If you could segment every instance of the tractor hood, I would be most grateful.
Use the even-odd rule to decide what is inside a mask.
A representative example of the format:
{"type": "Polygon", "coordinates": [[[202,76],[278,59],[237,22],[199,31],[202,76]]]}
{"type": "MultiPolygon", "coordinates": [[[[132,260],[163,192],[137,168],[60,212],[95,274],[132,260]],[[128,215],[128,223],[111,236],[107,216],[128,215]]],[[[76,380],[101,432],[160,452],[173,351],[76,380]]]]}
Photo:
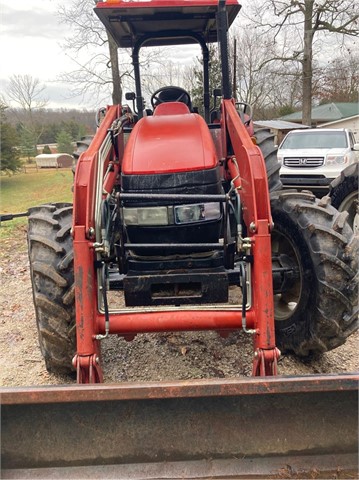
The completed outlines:
{"type": "Polygon", "coordinates": [[[193,171],[212,169],[218,164],[215,147],[211,135],[205,122],[198,114],[188,113],[180,115],[156,115],[142,118],[133,128],[124,153],[122,171],[124,175],[136,174],[136,175],[188,172],[193,171]]]}

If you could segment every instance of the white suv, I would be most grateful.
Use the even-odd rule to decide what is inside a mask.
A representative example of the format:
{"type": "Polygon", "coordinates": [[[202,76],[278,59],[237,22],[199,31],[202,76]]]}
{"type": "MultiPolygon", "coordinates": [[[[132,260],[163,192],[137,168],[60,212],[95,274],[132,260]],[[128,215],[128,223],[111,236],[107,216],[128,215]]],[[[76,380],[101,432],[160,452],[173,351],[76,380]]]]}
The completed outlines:
{"type": "Polygon", "coordinates": [[[344,168],[356,161],[359,157],[359,143],[355,143],[355,139],[353,133],[347,129],[326,129],[318,128],[316,129],[306,129],[294,130],[288,133],[279,147],[278,152],[278,160],[281,164],[280,177],[284,187],[301,188],[326,190],[333,179],[337,177],[344,168]]]}

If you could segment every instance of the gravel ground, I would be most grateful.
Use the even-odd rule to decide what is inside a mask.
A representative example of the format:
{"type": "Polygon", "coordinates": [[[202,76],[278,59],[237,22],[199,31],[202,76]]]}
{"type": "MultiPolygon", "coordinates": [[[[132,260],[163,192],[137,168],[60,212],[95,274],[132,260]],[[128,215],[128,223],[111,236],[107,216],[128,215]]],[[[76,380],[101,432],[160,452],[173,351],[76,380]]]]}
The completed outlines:
{"type": "MultiPolygon", "coordinates": [[[[103,342],[103,364],[106,383],[129,381],[153,381],[198,378],[227,378],[239,376],[250,376],[252,359],[251,339],[242,332],[231,333],[226,339],[213,332],[200,333],[175,333],[138,335],[132,342],[113,336],[103,342]]],[[[33,305],[26,246],[26,230],[23,226],[18,231],[15,239],[2,241],[2,248],[0,254],[0,337],[2,347],[0,353],[0,386],[15,386],[71,383],[73,379],[47,373],[39,350],[33,305]]],[[[297,375],[354,372],[359,370],[359,362],[358,347],[359,333],[357,332],[347,340],[346,344],[332,351],[310,359],[301,359],[291,355],[283,355],[279,364],[279,375],[297,375]]]]}

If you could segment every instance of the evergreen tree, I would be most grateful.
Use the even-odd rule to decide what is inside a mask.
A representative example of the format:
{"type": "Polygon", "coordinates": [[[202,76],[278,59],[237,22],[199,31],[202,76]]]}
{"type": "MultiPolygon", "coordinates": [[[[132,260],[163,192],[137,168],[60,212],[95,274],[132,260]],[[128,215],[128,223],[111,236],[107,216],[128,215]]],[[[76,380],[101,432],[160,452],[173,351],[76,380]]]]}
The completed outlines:
{"type": "Polygon", "coordinates": [[[20,131],[21,147],[21,151],[27,158],[29,162],[32,156],[33,157],[37,155],[36,144],[36,139],[35,134],[31,131],[23,127],[22,127],[20,131]]]}
{"type": "Polygon", "coordinates": [[[74,120],[72,119],[70,120],[61,122],[61,126],[62,126],[61,130],[65,130],[71,137],[72,141],[76,141],[81,138],[86,134],[86,129],[84,125],[80,124],[74,120]]]}
{"type": "Polygon", "coordinates": [[[20,153],[17,147],[19,140],[17,133],[15,128],[6,122],[5,110],[6,106],[2,104],[0,106],[0,119],[1,141],[1,155],[0,170],[4,172],[13,173],[21,169],[22,163],[20,159],[20,153]]]}
{"type": "MultiPolygon", "coordinates": [[[[43,125],[42,133],[39,142],[45,144],[56,143],[56,139],[60,132],[65,131],[71,136],[72,141],[77,141],[88,133],[87,129],[85,125],[74,120],[58,120],[59,121],[52,121],[43,125]]],[[[58,116],[61,119],[61,111],[58,116]]]]}
{"type": "Polygon", "coordinates": [[[61,153],[67,153],[71,155],[73,153],[74,149],[73,145],[72,144],[72,138],[70,134],[65,130],[61,130],[57,136],[56,141],[58,145],[58,152],[61,153]]]}
{"type": "MultiPolygon", "coordinates": [[[[211,100],[210,103],[210,108],[214,107],[213,106],[213,90],[216,88],[221,88],[222,77],[221,66],[218,54],[217,49],[214,45],[209,45],[209,91],[211,100]]],[[[203,105],[203,64],[202,59],[198,59],[199,65],[194,68],[194,72],[195,84],[191,90],[191,94],[192,102],[193,106],[198,107],[198,111],[202,116],[204,114],[203,105]]]]}
{"type": "Polygon", "coordinates": [[[9,124],[5,122],[6,123],[1,123],[1,171],[10,172],[14,173],[21,169],[22,163],[20,159],[20,154],[19,150],[16,146],[18,139],[15,129],[9,124]]]}
{"type": "Polygon", "coordinates": [[[50,147],[47,145],[45,145],[42,152],[44,154],[50,154],[52,153],[50,147]]]}

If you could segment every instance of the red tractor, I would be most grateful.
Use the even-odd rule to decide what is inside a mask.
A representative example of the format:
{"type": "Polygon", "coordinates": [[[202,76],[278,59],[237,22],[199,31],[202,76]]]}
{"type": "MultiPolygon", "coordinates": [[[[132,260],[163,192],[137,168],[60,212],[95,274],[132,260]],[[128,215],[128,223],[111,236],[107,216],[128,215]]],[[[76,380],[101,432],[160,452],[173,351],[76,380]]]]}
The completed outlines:
{"type": "Polygon", "coordinates": [[[336,348],[357,328],[357,242],[346,220],[347,214],[333,208],[328,197],[318,200],[310,192],[300,193],[281,190],[276,152],[270,132],[264,129],[254,133],[251,119],[232,97],[228,56],[227,30],[240,10],[237,0],[161,0],[109,1],[97,3],[95,12],[121,48],[132,48],[136,92],[125,97],[134,104],[109,106],[93,140],[83,148],[76,167],[73,204],[43,205],[30,210],[28,237],[33,291],[41,349],[48,369],[54,371],[77,371],[78,383],[95,383],[103,381],[100,343],[113,333],[129,339],[142,332],[215,330],[221,333],[241,329],[254,339],[253,376],[276,375],[279,349],[293,351],[301,356],[336,348]],[[176,86],[165,86],[152,94],[151,109],[145,109],[141,85],[139,53],[142,47],[186,44],[199,43],[203,56],[203,117],[199,115],[188,92],[176,86]],[[221,102],[218,107],[210,108],[208,45],[218,41],[222,68],[221,102]]]}

